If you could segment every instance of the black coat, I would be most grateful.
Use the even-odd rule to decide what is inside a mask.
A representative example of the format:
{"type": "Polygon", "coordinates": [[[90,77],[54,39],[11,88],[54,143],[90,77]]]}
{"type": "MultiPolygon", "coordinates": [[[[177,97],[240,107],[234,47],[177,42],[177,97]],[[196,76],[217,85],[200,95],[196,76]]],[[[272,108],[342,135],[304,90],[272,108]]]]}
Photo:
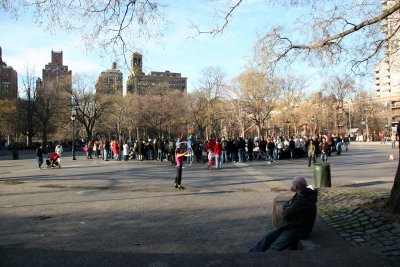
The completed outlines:
{"type": "Polygon", "coordinates": [[[305,188],[301,193],[297,193],[287,202],[283,205],[282,212],[282,221],[278,224],[278,229],[282,230],[291,229],[301,238],[306,238],[311,232],[315,222],[317,211],[316,202],[317,204],[317,191],[309,188],[305,188]]]}
{"type": "Polygon", "coordinates": [[[47,154],[47,152],[43,149],[40,147],[38,147],[36,151],[36,156],[39,157],[43,157],[43,154],[47,154]]]}

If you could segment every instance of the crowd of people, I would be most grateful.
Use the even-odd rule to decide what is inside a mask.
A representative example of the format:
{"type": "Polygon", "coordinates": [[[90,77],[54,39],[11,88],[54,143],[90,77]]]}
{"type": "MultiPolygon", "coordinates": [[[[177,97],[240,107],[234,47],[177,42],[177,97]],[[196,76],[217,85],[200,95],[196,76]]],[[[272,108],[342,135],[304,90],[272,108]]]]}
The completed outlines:
{"type": "MultiPolygon", "coordinates": [[[[185,157],[188,162],[198,162],[207,163],[207,168],[221,169],[224,163],[233,162],[240,162],[251,161],[257,159],[262,159],[273,163],[277,160],[288,159],[308,158],[308,167],[320,156],[322,161],[327,161],[333,152],[340,156],[343,148],[347,151],[349,143],[349,138],[331,134],[326,135],[316,135],[312,137],[302,136],[282,137],[284,136],[269,136],[258,138],[227,138],[223,137],[219,138],[211,138],[203,141],[199,140],[195,140],[193,136],[189,136],[186,141],[180,138],[174,140],[154,139],[125,141],[104,139],[100,140],[88,141],[83,148],[86,154],[87,159],[99,158],[106,161],[111,160],[117,161],[122,160],[135,160],[139,161],[148,160],[168,161],[172,164],[176,164],[176,149],[180,148],[183,152],[190,151],[185,157]]],[[[58,144],[57,149],[59,153],[60,148],[58,144]]]]}

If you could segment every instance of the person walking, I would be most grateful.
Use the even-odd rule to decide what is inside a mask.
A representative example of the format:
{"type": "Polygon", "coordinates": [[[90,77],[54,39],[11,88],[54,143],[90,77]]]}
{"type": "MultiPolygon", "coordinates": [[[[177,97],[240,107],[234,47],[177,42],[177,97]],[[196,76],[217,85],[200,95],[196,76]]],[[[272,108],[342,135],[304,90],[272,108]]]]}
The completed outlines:
{"type": "Polygon", "coordinates": [[[307,148],[308,156],[308,167],[311,167],[311,161],[312,159],[314,163],[316,163],[315,154],[315,149],[316,151],[314,141],[315,140],[311,139],[308,142],[307,148]]]}
{"type": "Polygon", "coordinates": [[[184,188],[181,184],[182,178],[183,157],[188,155],[188,153],[186,152],[182,153],[182,152],[181,148],[177,147],[175,151],[176,170],[175,184],[175,188],[181,189],[185,189],[184,188]]]}
{"type": "Polygon", "coordinates": [[[395,142],[396,144],[396,134],[395,136],[392,132],[391,139],[391,145],[392,149],[395,149],[396,147],[395,142]]]}
{"type": "Polygon", "coordinates": [[[57,144],[55,148],[55,153],[56,153],[61,157],[63,154],[63,148],[61,144],[57,144]]]}
{"type": "Polygon", "coordinates": [[[323,137],[323,141],[321,145],[321,159],[323,162],[327,162],[328,158],[329,145],[328,144],[325,137],[324,139],[323,137]]]}
{"type": "Polygon", "coordinates": [[[43,169],[41,167],[43,163],[43,154],[47,154],[48,153],[44,150],[43,145],[39,145],[39,146],[36,151],[37,162],[39,169],[43,169]]]}
{"type": "Polygon", "coordinates": [[[58,154],[59,158],[57,160],[60,167],[61,165],[61,157],[63,153],[63,148],[61,144],[59,143],[58,143],[55,148],[55,153],[58,154]]]}

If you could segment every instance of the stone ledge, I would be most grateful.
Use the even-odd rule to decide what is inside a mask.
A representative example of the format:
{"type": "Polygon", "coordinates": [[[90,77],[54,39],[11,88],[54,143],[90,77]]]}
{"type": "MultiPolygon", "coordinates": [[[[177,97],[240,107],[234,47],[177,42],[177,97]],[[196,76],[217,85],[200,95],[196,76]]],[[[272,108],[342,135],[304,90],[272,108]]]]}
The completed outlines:
{"type": "Polygon", "coordinates": [[[229,267],[242,266],[288,266],[299,267],[320,266],[335,267],[339,266],[344,267],[351,267],[355,266],[372,267],[378,266],[383,267],[390,267],[396,265],[389,261],[379,254],[365,247],[353,247],[351,248],[334,248],[313,250],[297,251],[290,251],[259,253],[223,253],[217,254],[213,253],[203,254],[183,254],[161,253],[134,253],[99,251],[77,251],[55,250],[31,249],[5,248],[0,248],[0,258],[2,267],[17,267],[44,266],[51,267],[55,266],[59,267],[74,266],[89,267],[116,266],[120,267],[129,266],[175,267],[200,266],[225,266],[229,267]]]}

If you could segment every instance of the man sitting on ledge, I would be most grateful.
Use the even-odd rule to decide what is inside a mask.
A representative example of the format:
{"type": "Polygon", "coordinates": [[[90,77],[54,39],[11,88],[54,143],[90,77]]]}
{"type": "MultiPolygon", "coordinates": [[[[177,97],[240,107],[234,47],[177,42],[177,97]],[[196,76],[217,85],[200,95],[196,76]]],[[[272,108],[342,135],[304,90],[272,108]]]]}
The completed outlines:
{"type": "Polygon", "coordinates": [[[317,198],[317,191],[312,189],[312,187],[308,187],[305,178],[301,177],[295,177],[292,181],[291,191],[295,192],[295,194],[290,200],[283,204],[282,209],[282,219],[277,228],[271,231],[253,247],[250,250],[250,252],[263,252],[267,250],[272,251],[281,251],[295,244],[300,239],[306,238],[311,232],[315,222],[317,210],[316,206],[317,198]]]}

